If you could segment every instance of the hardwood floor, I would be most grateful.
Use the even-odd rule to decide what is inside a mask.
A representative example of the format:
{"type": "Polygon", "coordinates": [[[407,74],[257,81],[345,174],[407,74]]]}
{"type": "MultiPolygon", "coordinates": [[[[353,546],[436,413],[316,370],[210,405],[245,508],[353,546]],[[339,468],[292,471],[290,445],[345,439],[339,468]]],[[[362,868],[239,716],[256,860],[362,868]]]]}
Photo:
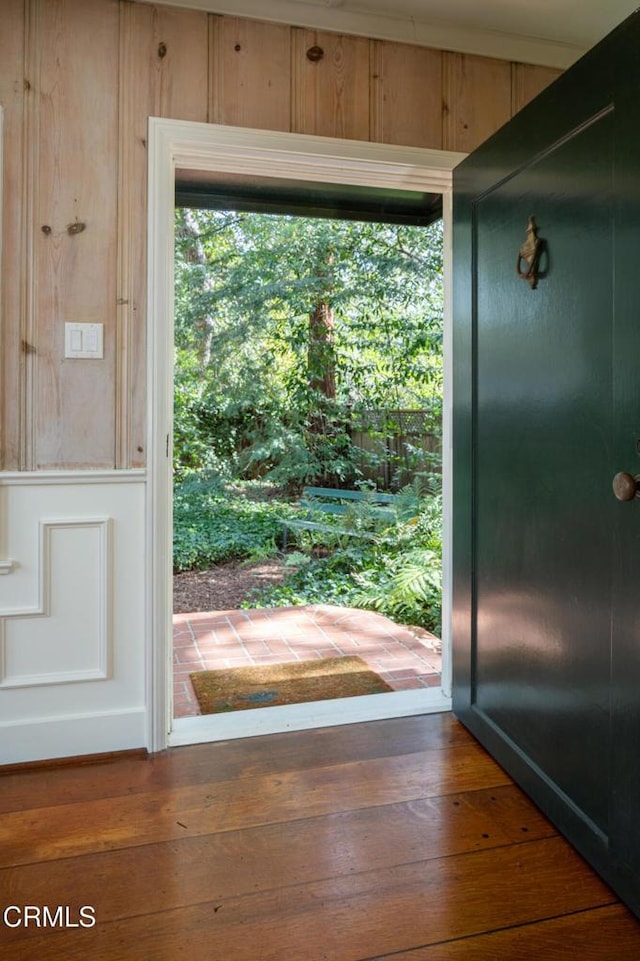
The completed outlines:
{"type": "Polygon", "coordinates": [[[62,928],[0,924],[0,955],[4,961],[178,961],[392,961],[564,961],[578,953],[581,961],[636,961],[640,954],[640,924],[451,715],[441,714],[180,748],[152,757],[134,756],[0,773],[0,908],[14,924],[23,916],[16,910],[30,904],[42,925],[41,907],[70,909],[57,917],[79,925],[81,905],[95,908],[95,926],[62,928]]]}

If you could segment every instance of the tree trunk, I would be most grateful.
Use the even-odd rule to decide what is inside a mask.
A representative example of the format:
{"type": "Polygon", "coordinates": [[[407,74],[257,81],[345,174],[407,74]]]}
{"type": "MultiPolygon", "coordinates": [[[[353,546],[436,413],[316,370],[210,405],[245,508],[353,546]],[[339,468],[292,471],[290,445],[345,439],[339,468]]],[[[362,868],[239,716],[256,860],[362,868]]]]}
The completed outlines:
{"type": "Polygon", "coordinates": [[[324,301],[320,301],[310,315],[309,332],[308,359],[309,385],[312,390],[317,391],[329,400],[334,400],[336,395],[334,335],[334,316],[330,305],[324,301]]]}
{"type": "MultiPolygon", "coordinates": [[[[204,266],[207,262],[205,251],[198,229],[197,222],[194,218],[192,211],[186,210],[183,224],[179,229],[180,239],[183,243],[183,258],[187,262],[204,266]]],[[[202,316],[194,321],[194,326],[198,332],[198,353],[199,363],[202,370],[206,369],[210,362],[214,323],[213,318],[206,316],[202,316]]]]}

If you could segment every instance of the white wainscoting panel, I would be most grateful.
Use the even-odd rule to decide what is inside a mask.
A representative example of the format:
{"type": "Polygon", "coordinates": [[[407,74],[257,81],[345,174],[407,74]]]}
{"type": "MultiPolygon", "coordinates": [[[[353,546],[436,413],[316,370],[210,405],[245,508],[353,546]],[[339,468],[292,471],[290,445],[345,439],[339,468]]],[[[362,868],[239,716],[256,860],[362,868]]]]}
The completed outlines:
{"type": "Polygon", "coordinates": [[[44,599],[40,592],[44,585],[41,569],[41,547],[39,517],[27,524],[22,515],[22,506],[18,492],[22,493],[23,488],[16,489],[4,485],[0,487],[0,559],[11,565],[5,576],[0,579],[0,617],[17,615],[40,614],[44,609],[44,599]]]}
{"type": "Polygon", "coordinates": [[[146,746],[145,677],[145,479],[142,472],[82,473],[64,476],[0,474],[0,561],[5,561],[4,576],[0,577],[0,764],[146,746]]]}
{"type": "Polygon", "coordinates": [[[40,608],[39,614],[4,615],[0,637],[0,688],[103,679],[108,679],[112,640],[110,617],[113,602],[110,533],[113,518],[70,518],[40,520],[40,555],[38,569],[40,608]],[[38,665],[38,673],[33,673],[34,665],[38,665]]]}

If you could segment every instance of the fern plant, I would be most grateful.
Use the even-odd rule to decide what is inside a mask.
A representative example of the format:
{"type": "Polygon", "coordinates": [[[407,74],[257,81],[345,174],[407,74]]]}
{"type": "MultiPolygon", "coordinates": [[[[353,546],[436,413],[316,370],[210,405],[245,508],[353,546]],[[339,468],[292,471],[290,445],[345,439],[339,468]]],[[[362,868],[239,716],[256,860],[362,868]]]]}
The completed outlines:
{"type": "Polygon", "coordinates": [[[401,622],[424,626],[438,633],[441,625],[441,559],[435,551],[419,547],[393,556],[386,555],[386,563],[355,574],[355,579],[360,589],[353,597],[354,606],[375,610],[401,622]]]}
{"type": "Polygon", "coordinates": [[[260,592],[244,605],[250,607],[327,603],[375,610],[399,622],[424,627],[438,634],[441,628],[441,509],[439,496],[415,497],[415,492],[406,491],[400,503],[405,520],[387,518],[381,530],[378,519],[367,518],[367,505],[358,505],[340,519],[341,525],[367,523],[371,538],[360,538],[305,532],[298,542],[307,559],[285,583],[260,592]],[[312,545],[316,547],[321,542],[329,548],[329,553],[319,558],[311,556],[312,545]]]}

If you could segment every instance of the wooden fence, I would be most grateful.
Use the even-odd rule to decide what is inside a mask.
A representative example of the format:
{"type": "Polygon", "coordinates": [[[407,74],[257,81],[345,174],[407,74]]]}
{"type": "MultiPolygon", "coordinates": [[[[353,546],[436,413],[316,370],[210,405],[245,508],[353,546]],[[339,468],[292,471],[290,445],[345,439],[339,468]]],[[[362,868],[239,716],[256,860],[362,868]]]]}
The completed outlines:
{"type": "Polygon", "coordinates": [[[396,490],[412,482],[416,475],[427,472],[441,472],[441,439],[433,430],[433,413],[423,410],[371,410],[353,412],[349,431],[353,445],[359,453],[356,462],[363,478],[374,482],[381,489],[396,490]]]}

